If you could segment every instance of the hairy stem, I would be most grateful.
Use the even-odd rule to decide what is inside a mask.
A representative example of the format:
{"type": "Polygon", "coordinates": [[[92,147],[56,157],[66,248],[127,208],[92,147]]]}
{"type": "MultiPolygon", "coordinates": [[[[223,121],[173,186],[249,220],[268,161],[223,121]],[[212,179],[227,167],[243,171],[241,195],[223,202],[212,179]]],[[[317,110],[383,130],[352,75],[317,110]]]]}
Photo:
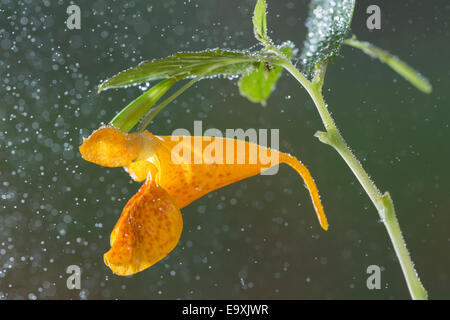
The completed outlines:
{"type": "Polygon", "coordinates": [[[325,64],[320,65],[312,82],[307,79],[288,59],[283,59],[282,65],[308,92],[315,104],[327,132],[317,132],[315,135],[320,141],[333,147],[345,161],[362,186],[376,208],[386,228],[405,277],[412,299],[427,299],[427,293],[420,281],[408,251],[397,219],[395,213],[393,202],[388,192],[383,195],[370,178],[360,163],[351,151],[339,131],[324,101],[322,93],[322,87],[326,68],[325,64]]]}

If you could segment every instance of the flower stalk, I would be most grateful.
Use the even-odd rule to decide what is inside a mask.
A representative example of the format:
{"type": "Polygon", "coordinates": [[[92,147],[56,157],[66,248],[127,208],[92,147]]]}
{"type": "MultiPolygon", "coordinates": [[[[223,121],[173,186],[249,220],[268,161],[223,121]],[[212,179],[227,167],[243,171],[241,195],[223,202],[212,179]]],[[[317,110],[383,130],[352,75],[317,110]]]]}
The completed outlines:
{"type": "Polygon", "coordinates": [[[333,147],[345,161],[362,186],[376,208],[380,217],[386,228],[403,272],[411,297],[416,300],[424,300],[428,298],[427,292],[423,286],[414,267],[404,239],[396,216],[393,202],[388,192],[382,194],[359,162],[346,143],[338,129],[331,115],[323,98],[322,89],[326,68],[326,64],[324,63],[318,65],[314,79],[310,81],[287,59],[283,59],[281,65],[306,89],[313,101],[319,113],[326,130],[326,132],[318,131],[315,135],[320,141],[333,147]]]}

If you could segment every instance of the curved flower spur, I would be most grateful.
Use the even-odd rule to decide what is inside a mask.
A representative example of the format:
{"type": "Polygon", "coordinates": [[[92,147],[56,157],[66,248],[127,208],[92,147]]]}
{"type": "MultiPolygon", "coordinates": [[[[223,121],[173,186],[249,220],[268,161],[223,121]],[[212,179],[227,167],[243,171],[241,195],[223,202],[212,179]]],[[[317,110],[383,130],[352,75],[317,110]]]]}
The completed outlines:
{"type": "Polygon", "coordinates": [[[88,138],[83,141],[80,151],[85,160],[107,167],[124,167],[135,181],[145,181],[141,188],[127,203],[111,234],[111,248],[104,256],[104,260],[114,273],[122,276],[135,274],[153,265],[168,255],[176,247],[182,232],[183,222],[180,210],[205,194],[230,184],[258,174],[280,163],[286,163],[301,175],[310,193],[314,208],[323,229],[328,230],[328,223],[320,199],[316,185],[307,168],[293,156],[278,151],[245,141],[227,138],[186,136],[182,137],[168,136],[156,136],[147,131],[127,134],[111,126],[106,126],[97,130],[88,138]],[[213,146],[227,146],[223,155],[223,162],[217,163],[217,157],[207,152],[213,146]],[[238,159],[245,150],[245,159],[238,159]],[[272,160],[268,165],[267,156],[272,160]],[[184,156],[180,156],[180,148],[184,156]]]}

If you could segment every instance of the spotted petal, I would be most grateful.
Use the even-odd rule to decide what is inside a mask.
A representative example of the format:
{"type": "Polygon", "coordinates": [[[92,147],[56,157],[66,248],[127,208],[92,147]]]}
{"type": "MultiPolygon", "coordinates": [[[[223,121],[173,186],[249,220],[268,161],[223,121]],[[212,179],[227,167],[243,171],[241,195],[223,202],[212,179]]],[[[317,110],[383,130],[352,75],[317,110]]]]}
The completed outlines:
{"type": "Polygon", "coordinates": [[[110,267],[114,273],[122,276],[135,274],[153,265],[165,257],[174,249],[178,242],[182,232],[183,223],[181,212],[168,193],[153,181],[147,180],[135,195],[128,202],[111,234],[111,248],[104,256],[105,264],[110,267]]]}

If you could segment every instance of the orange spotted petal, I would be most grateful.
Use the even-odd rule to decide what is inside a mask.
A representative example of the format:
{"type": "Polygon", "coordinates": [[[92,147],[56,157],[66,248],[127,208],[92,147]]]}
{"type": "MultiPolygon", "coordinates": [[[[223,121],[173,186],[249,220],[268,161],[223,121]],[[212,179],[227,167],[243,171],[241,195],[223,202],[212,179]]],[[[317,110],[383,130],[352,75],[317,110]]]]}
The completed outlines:
{"type": "MultiPolygon", "coordinates": [[[[153,136],[160,139],[160,146],[156,151],[159,173],[156,177],[158,184],[166,190],[172,196],[179,208],[183,208],[195,200],[214,190],[258,174],[268,169],[272,166],[282,163],[287,164],[299,173],[308,188],[320,225],[324,230],[328,230],[328,224],[316,185],[308,169],[296,158],[288,154],[247,142],[231,139],[217,137],[213,138],[203,137],[185,137],[179,142],[170,136],[163,136],[159,137],[153,136]],[[206,152],[214,143],[218,150],[232,150],[231,154],[224,153],[215,163],[208,157],[212,156],[206,152]],[[178,144],[185,148],[186,152],[182,156],[174,151],[178,144]],[[187,153],[190,163],[183,162],[183,158],[187,153]],[[195,139],[200,139],[200,146],[196,146],[195,139]],[[244,159],[239,159],[239,155],[244,155],[244,159]],[[198,159],[199,164],[191,163],[198,159]],[[175,153],[177,162],[173,163],[175,153]],[[232,164],[225,164],[229,159],[232,164]],[[227,148],[227,144],[231,144],[231,148],[227,148]]],[[[152,135],[146,132],[147,137],[152,135]]]]}
{"type": "Polygon", "coordinates": [[[127,165],[138,156],[142,141],[141,136],[134,133],[130,134],[124,134],[119,130],[113,127],[103,127],[93,132],[87,139],[85,139],[79,149],[82,156],[86,161],[92,162],[102,166],[111,167],[118,167],[127,165]]]}
{"type": "Polygon", "coordinates": [[[182,232],[183,223],[181,212],[167,192],[150,179],[147,179],[137,193],[129,200],[113,230],[111,236],[111,248],[104,256],[105,264],[110,267],[115,274],[123,276],[135,274],[153,265],[165,257],[174,249],[178,242],[182,232]]]}
{"type": "Polygon", "coordinates": [[[157,167],[152,163],[146,160],[139,160],[132,162],[125,168],[127,169],[129,174],[132,178],[135,181],[140,182],[146,180],[148,177],[150,173],[151,177],[155,177],[158,171],[157,167]]]}

